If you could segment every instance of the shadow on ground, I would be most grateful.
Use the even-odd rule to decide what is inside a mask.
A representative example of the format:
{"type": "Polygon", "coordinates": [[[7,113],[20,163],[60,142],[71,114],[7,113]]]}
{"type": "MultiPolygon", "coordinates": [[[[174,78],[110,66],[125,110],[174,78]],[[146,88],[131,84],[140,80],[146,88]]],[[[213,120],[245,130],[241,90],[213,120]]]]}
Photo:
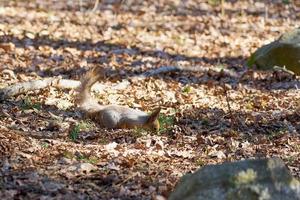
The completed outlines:
{"type": "MultiPolygon", "coordinates": [[[[186,61],[197,67],[195,68],[196,71],[191,71],[169,72],[168,76],[160,75],[155,78],[178,81],[184,84],[211,84],[211,82],[227,83],[235,87],[240,83],[258,89],[273,89],[273,84],[276,89],[284,89],[294,88],[293,85],[287,85],[293,81],[299,85],[291,76],[284,79],[272,79],[272,75],[264,79],[257,80],[241,79],[227,73],[205,72],[201,71],[201,66],[212,66],[226,68],[235,73],[241,72],[245,68],[241,68],[246,59],[242,57],[228,57],[218,58],[196,57],[191,57],[179,54],[171,54],[164,51],[152,51],[140,49],[136,47],[130,47],[120,44],[112,44],[104,41],[100,41],[96,43],[90,41],[78,42],[74,42],[66,40],[53,40],[47,37],[37,37],[33,40],[28,38],[19,39],[11,35],[0,36],[0,41],[14,43],[17,48],[24,48],[27,46],[31,46],[37,49],[42,46],[50,46],[55,49],[62,48],[74,48],[82,52],[87,51],[92,51],[99,52],[102,56],[89,56],[83,59],[87,61],[87,64],[94,66],[106,65],[110,66],[112,59],[116,59],[118,65],[126,67],[114,70],[111,77],[114,81],[122,79],[127,79],[145,72],[145,66],[154,66],[151,69],[163,66],[177,66],[179,61],[186,61]],[[149,61],[134,60],[128,63],[126,58],[129,54],[130,57],[143,56],[152,57],[157,59],[155,62],[149,61]],[[284,81],[288,82],[284,86],[284,81]],[[198,67],[199,72],[197,72],[198,67]]],[[[46,69],[42,69],[38,67],[32,67],[32,69],[16,67],[15,73],[22,73],[29,74],[34,72],[43,77],[62,76],[65,78],[77,79],[84,73],[84,69],[78,65],[77,61],[73,61],[76,63],[67,64],[67,67],[64,67],[68,61],[70,56],[68,53],[64,55],[52,55],[48,56],[42,55],[37,56],[43,57],[39,64],[44,62],[48,66],[53,66],[46,69]]],[[[32,58],[32,66],[36,61],[32,58]]]]}
{"type": "Polygon", "coordinates": [[[231,113],[217,108],[202,108],[198,109],[191,109],[181,112],[186,114],[178,118],[178,126],[182,125],[186,129],[184,133],[193,135],[194,134],[219,134],[221,135],[226,134],[231,135],[250,136],[260,134],[272,137],[275,137],[282,134],[300,132],[300,125],[298,120],[300,116],[299,111],[283,111],[275,115],[271,112],[261,111],[263,112],[251,112],[231,111],[231,113]],[[295,129],[291,128],[292,125],[295,129]]]}

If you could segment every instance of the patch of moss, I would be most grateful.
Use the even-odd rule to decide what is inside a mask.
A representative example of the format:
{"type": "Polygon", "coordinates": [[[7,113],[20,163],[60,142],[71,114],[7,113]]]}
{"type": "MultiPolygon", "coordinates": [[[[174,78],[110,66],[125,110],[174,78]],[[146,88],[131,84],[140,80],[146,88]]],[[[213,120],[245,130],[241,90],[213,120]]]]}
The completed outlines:
{"type": "Polygon", "coordinates": [[[41,108],[41,104],[39,103],[34,103],[30,97],[26,97],[22,102],[21,107],[22,110],[26,110],[33,109],[40,110],[41,108]]]}
{"type": "Polygon", "coordinates": [[[171,126],[173,126],[175,121],[175,120],[174,116],[169,116],[162,114],[160,114],[159,119],[158,119],[160,124],[160,128],[159,133],[162,133],[167,131],[170,130],[171,126]]]}
{"type": "Polygon", "coordinates": [[[237,185],[248,184],[254,182],[257,177],[257,173],[252,169],[247,169],[246,171],[242,171],[237,174],[234,178],[234,184],[237,185]]]}
{"type": "Polygon", "coordinates": [[[299,180],[295,179],[297,178],[292,178],[289,184],[290,188],[294,190],[298,189],[300,186],[300,184],[299,180]]]}

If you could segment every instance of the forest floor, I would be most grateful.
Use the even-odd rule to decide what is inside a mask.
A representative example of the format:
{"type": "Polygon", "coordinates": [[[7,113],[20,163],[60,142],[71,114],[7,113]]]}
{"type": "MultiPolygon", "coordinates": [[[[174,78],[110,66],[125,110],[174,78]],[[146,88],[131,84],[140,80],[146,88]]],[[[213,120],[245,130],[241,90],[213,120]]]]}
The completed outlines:
{"type": "Polygon", "coordinates": [[[251,53],[257,48],[277,38],[300,23],[299,7],[272,0],[267,10],[264,3],[245,1],[234,3],[225,3],[225,14],[221,15],[220,6],[194,0],[182,1],[159,0],[155,1],[125,1],[121,4],[100,2],[97,11],[91,11],[94,1],[83,1],[81,7],[72,1],[32,1],[5,1],[0,3],[0,88],[21,82],[59,76],[63,78],[78,80],[89,68],[101,66],[114,70],[103,83],[107,89],[93,94],[102,104],[119,104],[141,109],[150,112],[159,105],[162,109],[160,120],[163,126],[159,133],[152,133],[142,130],[106,130],[87,120],[82,119],[74,104],[74,90],[62,90],[52,87],[15,96],[0,103],[0,193],[1,199],[103,199],[166,199],[181,176],[205,165],[245,159],[265,157],[281,157],[293,175],[300,178],[300,112],[299,108],[300,94],[295,85],[299,86],[299,78],[283,72],[248,70],[245,64],[251,53]],[[165,73],[143,79],[134,79],[136,75],[165,66],[178,66],[195,69],[165,73]],[[111,86],[126,81],[126,87],[116,89],[111,86]]]}

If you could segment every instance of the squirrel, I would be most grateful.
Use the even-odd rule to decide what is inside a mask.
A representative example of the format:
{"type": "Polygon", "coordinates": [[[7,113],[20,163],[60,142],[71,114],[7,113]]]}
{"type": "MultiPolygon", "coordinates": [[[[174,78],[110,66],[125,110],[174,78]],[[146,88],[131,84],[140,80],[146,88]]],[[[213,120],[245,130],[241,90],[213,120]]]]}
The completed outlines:
{"type": "Polygon", "coordinates": [[[148,129],[152,131],[159,131],[160,125],[158,119],[161,109],[159,108],[155,110],[150,114],[148,114],[140,110],[133,109],[125,106],[113,105],[101,105],[92,97],[91,92],[91,87],[98,81],[105,78],[107,72],[104,68],[100,67],[96,67],[91,70],[87,72],[81,80],[81,84],[77,90],[78,92],[77,98],[75,99],[75,103],[87,116],[97,123],[102,127],[109,128],[124,128],[128,129],[137,128],[141,128],[148,129]]]}

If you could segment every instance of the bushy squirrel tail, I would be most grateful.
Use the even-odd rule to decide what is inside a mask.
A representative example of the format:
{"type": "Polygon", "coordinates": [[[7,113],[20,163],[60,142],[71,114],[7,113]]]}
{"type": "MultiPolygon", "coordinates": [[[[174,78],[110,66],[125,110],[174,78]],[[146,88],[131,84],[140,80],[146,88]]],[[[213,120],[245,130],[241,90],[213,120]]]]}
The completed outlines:
{"type": "Polygon", "coordinates": [[[78,93],[75,102],[78,107],[82,110],[88,112],[92,112],[97,110],[101,108],[101,104],[100,106],[97,101],[92,97],[91,93],[91,89],[94,84],[99,80],[104,79],[106,76],[106,71],[104,68],[100,67],[95,67],[86,73],[82,79],[81,77],[81,84],[77,90],[78,93]]]}

